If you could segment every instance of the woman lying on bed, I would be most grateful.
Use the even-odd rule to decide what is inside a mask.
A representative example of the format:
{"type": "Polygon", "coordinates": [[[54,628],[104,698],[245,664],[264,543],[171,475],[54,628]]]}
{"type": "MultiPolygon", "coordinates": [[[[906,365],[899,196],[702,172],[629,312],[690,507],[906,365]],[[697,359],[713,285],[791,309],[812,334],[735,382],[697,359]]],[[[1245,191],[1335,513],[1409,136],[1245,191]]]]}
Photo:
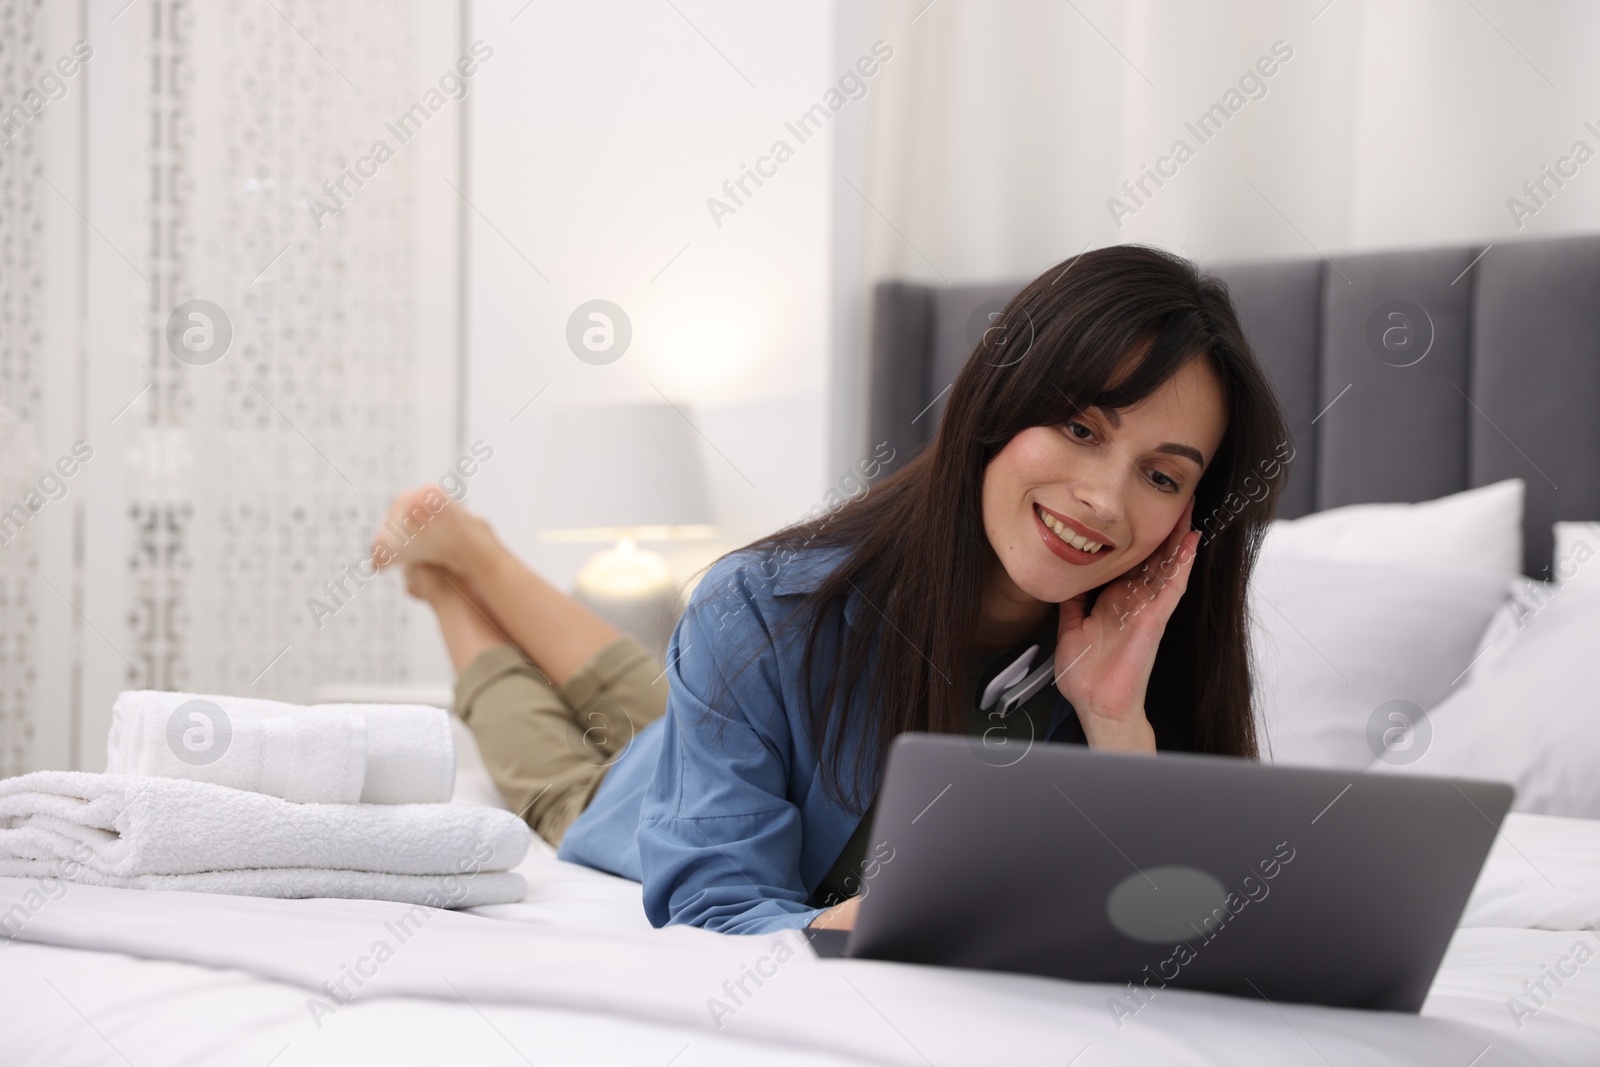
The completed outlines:
{"type": "MultiPolygon", "coordinates": [[[[1287,473],[1288,438],[1278,403],[1247,345],[1225,287],[1180,259],[1139,246],[1093,250],[1052,268],[1018,294],[989,329],[955,382],[935,440],[902,468],[841,508],[722,557],[695,590],[668,646],[666,667],[518,562],[480,519],[448,504],[405,546],[382,534],[376,555],[405,563],[411,590],[434,605],[458,672],[457,703],[503,793],[564,858],[640,881],[649,920],[748,934],[809,925],[850,926],[862,886],[889,855],[865,838],[890,740],[908,730],[973,735],[974,757],[1012,763],[1037,739],[1136,752],[1174,749],[1255,758],[1245,596],[1249,570],[1287,473]],[[1004,719],[980,702],[987,683],[1034,644],[1055,657],[1056,680],[1004,719]]],[[[408,493],[391,516],[402,520],[421,499],[408,493]]]]}

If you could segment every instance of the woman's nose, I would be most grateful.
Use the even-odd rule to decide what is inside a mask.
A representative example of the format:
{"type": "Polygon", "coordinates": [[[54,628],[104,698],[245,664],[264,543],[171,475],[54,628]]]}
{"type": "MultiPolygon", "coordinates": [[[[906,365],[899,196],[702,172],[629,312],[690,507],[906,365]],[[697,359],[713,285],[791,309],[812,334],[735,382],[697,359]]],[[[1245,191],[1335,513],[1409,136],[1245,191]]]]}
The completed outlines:
{"type": "Polygon", "coordinates": [[[1074,486],[1074,494],[1099,524],[1108,525],[1118,520],[1122,510],[1121,503],[1128,484],[1128,476],[1124,465],[1120,463],[1106,463],[1088,475],[1079,479],[1074,486]]]}

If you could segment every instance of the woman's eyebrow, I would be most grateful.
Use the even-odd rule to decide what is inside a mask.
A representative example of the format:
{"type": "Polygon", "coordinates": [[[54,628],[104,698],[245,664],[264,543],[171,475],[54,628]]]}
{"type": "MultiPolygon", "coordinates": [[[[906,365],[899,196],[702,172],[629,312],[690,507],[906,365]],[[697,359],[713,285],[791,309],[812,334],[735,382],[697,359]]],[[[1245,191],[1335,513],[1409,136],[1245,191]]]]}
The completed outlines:
{"type": "MultiPolygon", "coordinates": [[[[1192,446],[1171,442],[1167,442],[1158,446],[1153,450],[1159,453],[1169,454],[1189,459],[1203,470],[1205,466],[1205,461],[1201,453],[1192,446]]],[[[1119,414],[1114,409],[1094,407],[1094,409],[1106,419],[1114,429],[1120,427],[1121,420],[1119,414]]]]}
{"type": "Polygon", "coordinates": [[[1189,459],[1203,470],[1205,465],[1201,452],[1191,446],[1177,443],[1167,442],[1156,447],[1155,452],[1169,454],[1189,459]]]}

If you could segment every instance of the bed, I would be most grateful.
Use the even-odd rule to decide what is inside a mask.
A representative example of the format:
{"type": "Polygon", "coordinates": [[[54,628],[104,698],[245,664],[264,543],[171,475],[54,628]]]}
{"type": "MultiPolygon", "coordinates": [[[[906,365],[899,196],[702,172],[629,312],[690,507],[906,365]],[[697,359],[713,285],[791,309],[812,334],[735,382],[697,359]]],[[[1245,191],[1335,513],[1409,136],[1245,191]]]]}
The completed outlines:
{"type": "MultiPolygon", "coordinates": [[[[558,861],[539,848],[519,867],[531,886],[526,901],[463,912],[435,912],[402,941],[393,931],[403,905],[373,901],[294,901],[73,887],[36,914],[21,938],[0,949],[0,994],[9,1008],[0,1041],[6,1064],[215,1063],[294,1065],[363,1062],[581,1063],[1014,1064],[1592,1064],[1600,1061],[1600,965],[1582,966],[1530,1014],[1514,1015],[1507,1004],[1529,1002],[1522,983],[1538,979],[1597,936],[1584,927],[1600,915],[1600,821],[1514,813],[1496,844],[1423,1011],[1417,1016],[1268,1003],[1169,990],[1121,1026],[1106,1003],[1118,990],[1100,985],[882,963],[811,958],[799,935],[743,939],[686,929],[653,931],[643,919],[637,885],[558,861]],[[772,976],[744,997],[726,988],[755,966],[772,976]],[[393,958],[371,963],[379,940],[392,943],[393,958]]],[[[468,736],[463,736],[457,802],[498,803],[468,736]]],[[[8,906],[23,887],[9,880],[0,891],[8,906]]]]}
{"type": "MultiPolygon", "coordinates": [[[[1596,719],[1542,724],[1544,749],[1517,771],[1519,791],[1538,800],[1507,817],[1420,1015],[1365,1012],[1164,990],[1131,1020],[1109,1008],[1117,986],[814,956],[800,933],[740,939],[692,929],[651,930],[634,884],[560,861],[539,844],[519,868],[531,890],[522,902],[401,920],[407,906],[368,900],[275,900],[71,886],[37,906],[15,940],[0,944],[0,1060],[7,1064],[235,1063],[268,1066],[358,1062],[717,1064],[1282,1064],[1595,1065],[1600,1055],[1600,808],[1565,786],[1541,793],[1543,780],[1589,767],[1596,719]]],[[[1349,504],[1428,501],[1518,477],[1515,555],[1527,580],[1549,575],[1558,556],[1551,524],[1600,516],[1600,301],[1600,239],[1578,239],[1227,267],[1251,337],[1288,409],[1298,455],[1284,514],[1312,518],[1349,504]],[[1367,342],[1375,311],[1400,300],[1426,356],[1402,368],[1367,342]]],[[[927,438],[952,375],[990,309],[1021,284],[936,288],[890,282],[876,292],[870,434],[905,454],[927,438]]],[[[1383,757],[1360,747],[1367,707],[1357,702],[1333,732],[1306,731],[1307,752],[1342,750],[1321,763],[1377,771],[1383,757]]],[[[465,729],[458,729],[457,803],[501,804],[465,729]]],[[[1429,572],[1405,601],[1460,616],[1461,581],[1429,572]]],[[[1482,618],[1460,628],[1475,635],[1505,597],[1496,578],[1479,580],[1482,618]]],[[[1305,700],[1310,667],[1290,665],[1286,703],[1305,700]]],[[[1435,669],[1449,673],[1470,657],[1494,661],[1469,641],[1435,669]]],[[[37,887],[0,878],[0,912],[37,887]]],[[[1476,684],[1470,663],[1447,687],[1450,702],[1476,684]]],[[[1472,737],[1439,714],[1440,747],[1472,737]]],[[[1401,634],[1425,624],[1397,615],[1401,634]]],[[[1573,593],[1562,604],[1590,608],[1573,593]]]]}
{"type": "MultiPolygon", "coordinates": [[[[360,900],[291,901],[73,886],[36,913],[19,938],[0,949],[0,997],[7,1006],[0,1059],[14,1065],[235,1063],[279,1067],[343,1063],[780,1064],[1289,1064],[1579,1065],[1600,1062],[1600,964],[1578,965],[1542,1005],[1531,1005],[1523,986],[1575,957],[1574,944],[1600,944],[1587,925],[1600,916],[1600,821],[1514,813],[1492,852],[1421,1015],[1352,1011],[1164,990],[1134,1018],[1119,1021],[1106,1002],[1120,990],[1104,985],[866,961],[816,959],[799,934],[739,939],[692,929],[652,930],[642,916],[638,885],[559,861],[540,847],[519,867],[531,889],[522,903],[431,914],[420,925],[395,926],[406,905],[360,900]],[[753,968],[771,975],[760,985],[732,986],[753,968]],[[391,944],[392,957],[376,962],[377,941],[391,944]]],[[[463,732],[457,802],[499,803],[468,735],[463,732]]],[[[0,902],[9,907],[26,887],[0,879],[0,902]]]]}

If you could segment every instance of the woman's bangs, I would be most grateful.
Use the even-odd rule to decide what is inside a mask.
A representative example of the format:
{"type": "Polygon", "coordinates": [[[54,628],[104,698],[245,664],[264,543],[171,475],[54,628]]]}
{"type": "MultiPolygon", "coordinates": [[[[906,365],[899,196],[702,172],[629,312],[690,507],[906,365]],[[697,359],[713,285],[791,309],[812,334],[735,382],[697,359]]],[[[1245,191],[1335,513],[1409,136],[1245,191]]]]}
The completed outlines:
{"type": "Polygon", "coordinates": [[[1170,315],[1154,333],[1144,331],[1145,342],[1132,344],[1123,355],[1111,360],[1097,356],[1076,360],[1066,359],[1052,382],[1053,412],[1049,424],[1059,424],[1088,408],[1121,411],[1147,400],[1192,359],[1207,352],[1208,339],[1195,327],[1199,324],[1191,314],[1170,315]]]}

